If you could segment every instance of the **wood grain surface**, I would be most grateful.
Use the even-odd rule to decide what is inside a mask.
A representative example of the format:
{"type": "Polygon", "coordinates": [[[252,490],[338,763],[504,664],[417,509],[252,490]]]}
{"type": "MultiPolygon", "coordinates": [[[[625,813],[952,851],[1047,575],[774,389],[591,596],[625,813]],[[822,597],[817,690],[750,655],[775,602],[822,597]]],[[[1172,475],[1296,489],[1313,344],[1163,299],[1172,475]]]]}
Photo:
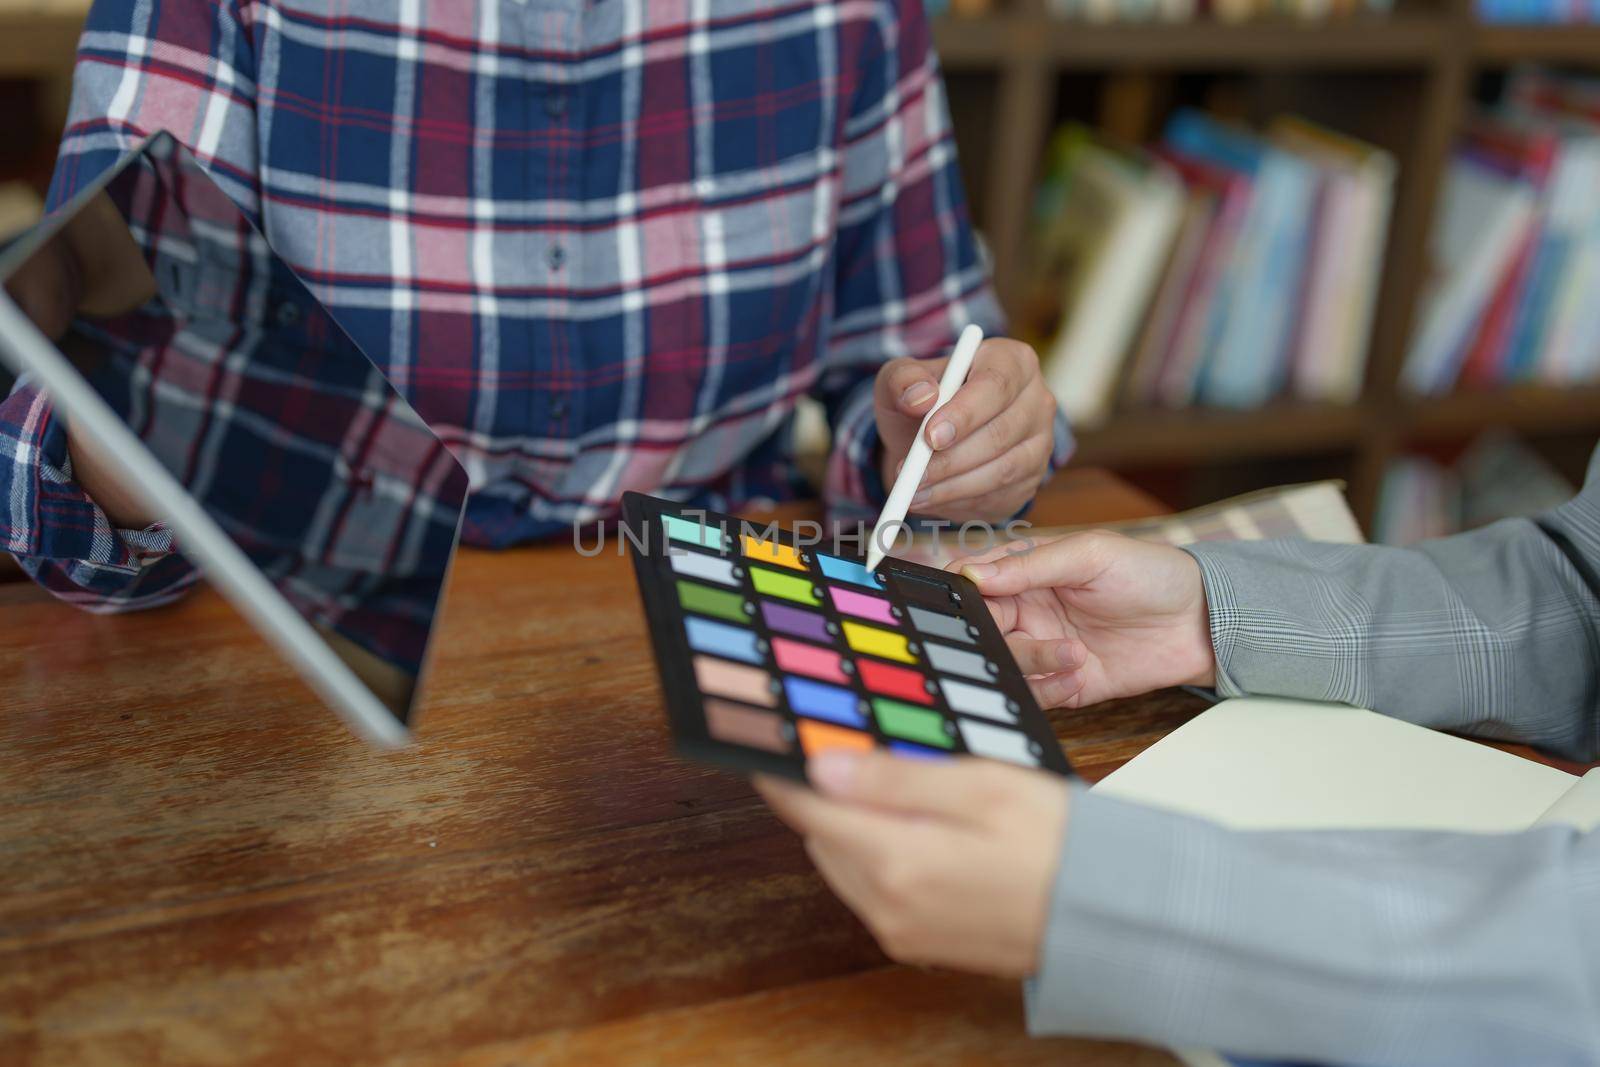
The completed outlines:
{"type": "MultiPolygon", "coordinates": [[[[92,616],[63,606],[28,584],[0,587],[0,1064],[512,1064],[1173,1063],[1165,1053],[1123,1045],[1025,1038],[1016,984],[889,966],[860,926],[815,877],[796,839],[765,810],[743,780],[673,759],[629,561],[614,554],[588,560],[557,544],[496,554],[463,550],[453,577],[415,745],[399,753],[377,753],[350,736],[221,598],[204,588],[174,607],[132,616],[92,616]]],[[[1086,777],[1097,779],[1200,710],[1195,698],[1168,693],[1053,717],[1069,754],[1086,777]]],[[[1063,474],[1036,516],[1040,522],[1093,521],[1158,513],[1159,504],[1096,471],[1063,474]]]]}

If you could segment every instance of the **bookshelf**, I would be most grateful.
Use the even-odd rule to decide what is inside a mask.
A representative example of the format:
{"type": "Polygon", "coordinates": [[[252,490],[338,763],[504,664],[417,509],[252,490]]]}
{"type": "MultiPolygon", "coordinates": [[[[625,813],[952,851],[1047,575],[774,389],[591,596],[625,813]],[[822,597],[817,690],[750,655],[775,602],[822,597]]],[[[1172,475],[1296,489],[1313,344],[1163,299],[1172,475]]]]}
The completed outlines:
{"type": "Polygon", "coordinates": [[[1070,116],[1108,127],[1125,140],[1149,140],[1167,114],[1160,87],[1193,76],[1232,78],[1246,118],[1292,109],[1382,145],[1394,154],[1400,169],[1365,386],[1358,403],[1338,406],[1284,402],[1249,411],[1186,410],[1119,414],[1104,426],[1081,432],[1077,462],[1123,468],[1245,468],[1286,457],[1333,457],[1349,484],[1352,506],[1369,529],[1383,472],[1394,455],[1409,447],[1465,439],[1494,426],[1530,434],[1600,434],[1600,388],[1558,389],[1524,387],[1424,400],[1405,395],[1397,385],[1423,278],[1430,229],[1448,153],[1480,79],[1524,61],[1600,71],[1600,26],[1523,27],[1479,26],[1465,0],[1401,6],[1393,16],[1318,22],[1268,20],[1244,23],[1086,25],[1051,19],[1040,0],[1014,0],[993,14],[974,18],[943,17],[934,24],[976,219],[989,245],[1001,301],[1015,311],[1027,267],[1029,210],[1045,147],[1057,122],[1070,116]],[[1076,110],[1066,114],[1062,85],[1077,87],[1076,110]]]}

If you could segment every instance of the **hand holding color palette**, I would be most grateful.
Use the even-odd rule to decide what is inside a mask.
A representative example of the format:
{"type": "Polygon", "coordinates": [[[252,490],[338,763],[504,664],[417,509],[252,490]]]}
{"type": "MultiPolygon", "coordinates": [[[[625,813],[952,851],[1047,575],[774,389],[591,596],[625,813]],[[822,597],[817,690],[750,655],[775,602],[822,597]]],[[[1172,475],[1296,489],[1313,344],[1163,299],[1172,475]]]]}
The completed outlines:
{"type": "Polygon", "coordinates": [[[815,551],[723,515],[690,511],[668,501],[627,493],[623,505],[676,745],[687,756],[736,770],[775,773],[804,779],[805,759],[829,748],[887,748],[909,755],[939,758],[968,754],[1067,773],[1068,764],[979,595],[963,578],[894,559],[872,572],[856,560],[815,551]]]}

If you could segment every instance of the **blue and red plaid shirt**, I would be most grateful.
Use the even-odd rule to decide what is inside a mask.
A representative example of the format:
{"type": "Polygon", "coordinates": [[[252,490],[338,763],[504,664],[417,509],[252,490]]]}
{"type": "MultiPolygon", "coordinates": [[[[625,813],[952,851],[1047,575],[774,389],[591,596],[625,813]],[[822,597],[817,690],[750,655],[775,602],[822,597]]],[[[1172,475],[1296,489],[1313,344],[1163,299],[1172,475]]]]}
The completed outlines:
{"type": "MultiPolygon", "coordinates": [[[[194,152],[468,469],[473,490],[463,534],[467,543],[501,546],[613,515],[622,491],[638,488],[724,510],[808,491],[794,461],[795,406],[808,395],[823,402],[834,436],[823,494],[836,515],[868,515],[880,502],[871,380],[886,359],[943,355],[966,322],[1000,325],[964,202],[936,60],[918,0],[848,0],[763,4],[694,0],[530,0],[515,2],[351,0],[335,5],[279,0],[97,0],[81,41],[73,101],[50,199],[58,205],[151,131],[167,128],[194,152]]],[[[43,400],[25,386],[0,407],[0,497],[7,501],[0,541],[46,586],[87,606],[127,608],[172,596],[188,574],[159,531],[117,531],[73,482],[63,436],[43,400]]],[[[1058,422],[1055,462],[1064,462],[1070,441],[1058,422]]]]}

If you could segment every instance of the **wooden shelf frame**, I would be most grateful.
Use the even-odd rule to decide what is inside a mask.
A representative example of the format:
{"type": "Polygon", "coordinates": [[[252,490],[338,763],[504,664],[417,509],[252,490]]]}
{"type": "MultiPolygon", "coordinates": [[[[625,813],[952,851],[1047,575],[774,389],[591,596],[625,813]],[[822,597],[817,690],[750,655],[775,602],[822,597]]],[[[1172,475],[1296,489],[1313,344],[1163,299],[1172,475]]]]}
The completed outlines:
{"type": "Polygon", "coordinates": [[[1499,425],[1531,433],[1600,433],[1600,389],[1524,388],[1427,400],[1402,395],[1398,383],[1427,261],[1427,245],[1449,156],[1478,74],[1528,61],[1600,69],[1600,27],[1481,27],[1471,16],[1470,0],[1445,0],[1437,7],[1388,16],[1312,23],[1274,19],[1242,24],[1080,24],[1051,19],[1040,0],[1016,0],[1001,12],[979,19],[944,19],[933,27],[942,62],[951,71],[997,76],[992,150],[984,162],[983,201],[975,205],[994,259],[996,286],[1004,304],[1016,309],[1025,280],[1029,213],[1044,148],[1056,122],[1056,91],[1063,76],[1098,72],[1110,78],[1132,75],[1232,72],[1301,79],[1357,74],[1404,75],[1415,118],[1397,154],[1399,177],[1363,396],[1352,406],[1279,403],[1258,411],[1137,412],[1118,414],[1108,425],[1079,432],[1079,461],[1090,464],[1200,466],[1251,462],[1286,455],[1340,455],[1347,464],[1352,506],[1369,526],[1384,471],[1398,452],[1411,445],[1465,437],[1499,425]]]}

